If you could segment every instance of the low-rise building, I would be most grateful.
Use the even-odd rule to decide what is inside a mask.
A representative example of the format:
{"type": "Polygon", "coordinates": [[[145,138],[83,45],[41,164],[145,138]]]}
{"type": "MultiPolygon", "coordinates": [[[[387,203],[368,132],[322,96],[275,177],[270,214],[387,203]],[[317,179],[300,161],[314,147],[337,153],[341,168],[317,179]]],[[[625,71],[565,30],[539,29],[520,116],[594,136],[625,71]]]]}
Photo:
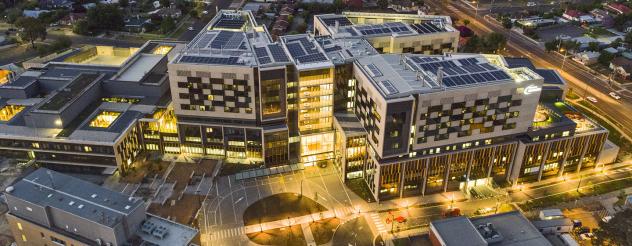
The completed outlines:
{"type": "Polygon", "coordinates": [[[584,65],[591,65],[597,63],[599,58],[600,54],[599,52],[595,52],[585,51],[586,52],[581,52],[577,53],[573,56],[573,60],[574,60],[584,65]]]}
{"type": "Polygon", "coordinates": [[[610,69],[612,69],[615,73],[623,78],[629,78],[632,72],[632,60],[629,59],[625,57],[621,56],[622,57],[617,57],[613,59],[610,63],[610,69]]]}
{"type": "Polygon", "coordinates": [[[145,204],[142,199],[128,196],[73,177],[43,168],[40,168],[5,189],[4,194],[9,210],[6,215],[9,225],[17,244],[21,246],[68,245],[84,246],[91,245],[156,245],[160,246],[189,245],[198,233],[196,229],[147,213],[145,204]]]}
{"type": "Polygon", "coordinates": [[[429,237],[433,246],[485,246],[489,245],[500,246],[516,246],[527,245],[550,246],[552,245],[538,230],[531,222],[518,211],[504,213],[474,218],[469,218],[462,216],[433,221],[430,224],[429,237]]]}
{"type": "Polygon", "coordinates": [[[605,5],[605,7],[607,10],[612,12],[618,15],[626,15],[630,13],[632,13],[632,9],[625,5],[621,3],[615,2],[610,2],[605,5]]]}

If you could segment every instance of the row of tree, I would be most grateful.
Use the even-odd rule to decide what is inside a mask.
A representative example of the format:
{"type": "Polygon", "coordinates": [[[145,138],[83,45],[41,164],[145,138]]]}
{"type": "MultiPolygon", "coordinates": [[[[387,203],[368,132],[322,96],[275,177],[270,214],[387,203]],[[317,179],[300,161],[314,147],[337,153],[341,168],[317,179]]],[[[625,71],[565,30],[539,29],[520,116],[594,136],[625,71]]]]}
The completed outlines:
{"type": "Polygon", "coordinates": [[[467,42],[462,48],[462,52],[473,53],[497,53],[505,48],[507,43],[507,39],[503,34],[494,32],[486,35],[480,36],[475,35],[469,38],[467,42]]]}

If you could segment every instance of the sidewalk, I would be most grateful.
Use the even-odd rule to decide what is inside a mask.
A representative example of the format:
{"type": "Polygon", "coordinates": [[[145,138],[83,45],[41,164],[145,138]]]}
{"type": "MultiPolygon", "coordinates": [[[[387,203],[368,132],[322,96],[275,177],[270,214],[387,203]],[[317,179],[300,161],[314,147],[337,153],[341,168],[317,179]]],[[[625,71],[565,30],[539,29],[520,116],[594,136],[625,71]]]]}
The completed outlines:
{"type": "MultiPolygon", "coordinates": [[[[574,173],[566,175],[565,178],[566,181],[578,179],[581,176],[585,176],[589,174],[597,174],[620,168],[632,166],[632,161],[625,161],[627,162],[622,162],[603,166],[603,169],[592,169],[580,171],[580,173],[574,173]]],[[[516,191],[516,189],[538,189],[542,188],[562,182],[559,178],[549,178],[536,182],[532,182],[525,184],[520,184],[519,187],[521,188],[512,187],[508,187],[504,189],[510,193],[516,191]]]]}

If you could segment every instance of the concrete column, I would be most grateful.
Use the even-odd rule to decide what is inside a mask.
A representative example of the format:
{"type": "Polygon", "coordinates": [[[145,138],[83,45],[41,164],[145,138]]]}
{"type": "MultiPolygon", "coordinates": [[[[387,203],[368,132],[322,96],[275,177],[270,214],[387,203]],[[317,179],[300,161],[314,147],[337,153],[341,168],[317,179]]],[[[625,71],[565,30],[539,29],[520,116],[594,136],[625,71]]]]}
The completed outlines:
{"type": "Polygon", "coordinates": [[[448,157],[446,169],[444,179],[444,186],[443,188],[444,192],[447,192],[448,183],[449,179],[450,168],[451,160],[451,156],[453,155],[447,155],[448,157]]]}
{"type": "Polygon", "coordinates": [[[545,151],[543,156],[542,154],[542,160],[541,162],[537,180],[540,181],[542,177],[543,173],[543,169],[546,162],[547,157],[550,150],[551,144],[551,142],[547,143],[546,146],[545,151]]]}
{"type": "MultiPolygon", "coordinates": [[[[507,168],[506,172],[506,176],[505,178],[507,182],[511,182],[512,179],[513,169],[516,164],[516,156],[518,153],[518,149],[520,146],[519,142],[518,144],[517,142],[514,150],[511,154],[511,159],[507,168]]],[[[517,181],[517,178],[516,179],[517,181]]]]}
{"type": "Polygon", "coordinates": [[[565,165],[565,163],[569,154],[571,151],[569,147],[570,147],[570,142],[571,142],[570,140],[566,142],[564,150],[564,156],[562,159],[561,165],[559,170],[558,173],[558,177],[562,177],[564,173],[565,165]]]}
{"type": "Polygon", "coordinates": [[[492,152],[491,157],[489,161],[489,164],[487,173],[486,178],[489,178],[491,175],[492,170],[494,162],[493,164],[493,162],[496,152],[496,148],[492,148],[492,152]]]}
{"type": "Polygon", "coordinates": [[[427,184],[428,175],[429,169],[429,159],[425,159],[423,160],[424,166],[423,179],[422,188],[422,196],[425,196],[425,192],[427,184]]]}
{"type": "Polygon", "coordinates": [[[472,150],[469,152],[471,156],[470,156],[467,168],[466,175],[466,181],[464,187],[465,191],[467,192],[468,185],[470,178],[472,164],[474,157],[475,150],[472,150]]]}
{"type": "Polygon", "coordinates": [[[585,137],[586,139],[584,145],[583,144],[584,148],[582,151],[582,155],[581,153],[577,168],[576,173],[578,173],[580,172],[584,157],[586,153],[588,148],[588,144],[590,137],[585,137]]]}
{"type": "Polygon", "coordinates": [[[404,162],[399,164],[401,165],[400,178],[399,183],[398,190],[400,194],[400,198],[404,197],[403,196],[404,180],[404,179],[406,168],[408,162],[404,162]]]}

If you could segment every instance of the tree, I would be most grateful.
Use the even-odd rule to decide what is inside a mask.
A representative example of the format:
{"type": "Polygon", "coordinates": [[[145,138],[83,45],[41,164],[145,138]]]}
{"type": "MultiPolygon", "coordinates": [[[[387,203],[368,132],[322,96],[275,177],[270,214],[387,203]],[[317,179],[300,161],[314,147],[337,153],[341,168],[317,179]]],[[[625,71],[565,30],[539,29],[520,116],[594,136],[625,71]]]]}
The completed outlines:
{"type": "Polygon", "coordinates": [[[119,0],[119,6],[125,8],[129,6],[129,0],[119,0]]]}
{"type": "Polygon", "coordinates": [[[388,4],[389,4],[388,0],[377,0],[377,6],[381,9],[386,9],[388,8],[388,4]]]}
{"type": "Polygon", "coordinates": [[[161,32],[164,34],[168,33],[176,28],[176,24],[172,17],[168,16],[162,20],[160,27],[161,32]]]}
{"type": "Polygon", "coordinates": [[[545,50],[548,52],[555,50],[556,50],[559,43],[558,41],[554,40],[553,41],[545,42],[544,47],[545,45],[545,50]]]}
{"type": "Polygon", "coordinates": [[[507,41],[506,37],[503,34],[494,32],[485,36],[484,40],[483,41],[484,46],[483,44],[482,52],[487,53],[496,53],[499,51],[504,49],[506,45],[507,41]]]}
{"type": "Polygon", "coordinates": [[[88,27],[91,31],[114,30],[114,31],[122,29],[124,25],[123,16],[117,4],[97,4],[97,6],[93,8],[89,9],[87,13],[88,27]]]}
{"type": "Polygon", "coordinates": [[[632,47],[632,32],[628,32],[628,34],[627,32],[624,38],[624,42],[628,47],[632,47]]]}
{"type": "Polygon", "coordinates": [[[20,37],[24,40],[29,41],[34,49],[35,47],[35,41],[38,39],[44,40],[46,37],[46,26],[39,20],[35,18],[29,17],[20,17],[16,22],[16,26],[20,28],[20,37]]]}
{"type": "Polygon", "coordinates": [[[462,22],[465,27],[466,25],[466,27],[471,23],[469,19],[464,19],[462,22]]]}
{"type": "Polygon", "coordinates": [[[632,233],[630,233],[632,230],[632,209],[627,209],[614,215],[614,216],[610,221],[606,222],[601,221],[599,222],[600,228],[595,231],[597,241],[595,245],[632,245],[632,233]]]}
{"type": "Polygon", "coordinates": [[[598,51],[599,49],[599,42],[589,42],[588,44],[588,48],[586,48],[590,51],[598,51]]]}
{"type": "Polygon", "coordinates": [[[83,35],[87,35],[91,33],[88,25],[88,21],[86,20],[78,20],[73,26],[73,32],[77,34],[83,35]]]}
{"type": "Polygon", "coordinates": [[[162,7],[166,7],[166,8],[170,7],[171,3],[171,1],[169,0],[159,0],[159,2],[162,7]]]}
{"type": "Polygon", "coordinates": [[[468,39],[468,40],[466,44],[462,47],[463,52],[470,53],[478,53],[480,50],[481,45],[482,41],[481,40],[477,35],[475,35],[468,39]]]}
{"type": "Polygon", "coordinates": [[[22,15],[22,11],[18,8],[12,8],[8,10],[6,14],[7,18],[7,22],[10,23],[14,24],[22,15]]]}
{"type": "Polygon", "coordinates": [[[502,22],[503,27],[506,29],[511,29],[513,26],[513,22],[508,18],[504,18],[502,22]]]}
{"type": "Polygon", "coordinates": [[[601,65],[605,66],[609,66],[610,62],[614,59],[615,55],[611,53],[604,51],[602,51],[599,56],[598,61],[601,65]]]}
{"type": "Polygon", "coordinates": [[[610,43],[610,47],[617,48],[621,47],[622,43],[622,40],[619,38],[610,43]]]}

